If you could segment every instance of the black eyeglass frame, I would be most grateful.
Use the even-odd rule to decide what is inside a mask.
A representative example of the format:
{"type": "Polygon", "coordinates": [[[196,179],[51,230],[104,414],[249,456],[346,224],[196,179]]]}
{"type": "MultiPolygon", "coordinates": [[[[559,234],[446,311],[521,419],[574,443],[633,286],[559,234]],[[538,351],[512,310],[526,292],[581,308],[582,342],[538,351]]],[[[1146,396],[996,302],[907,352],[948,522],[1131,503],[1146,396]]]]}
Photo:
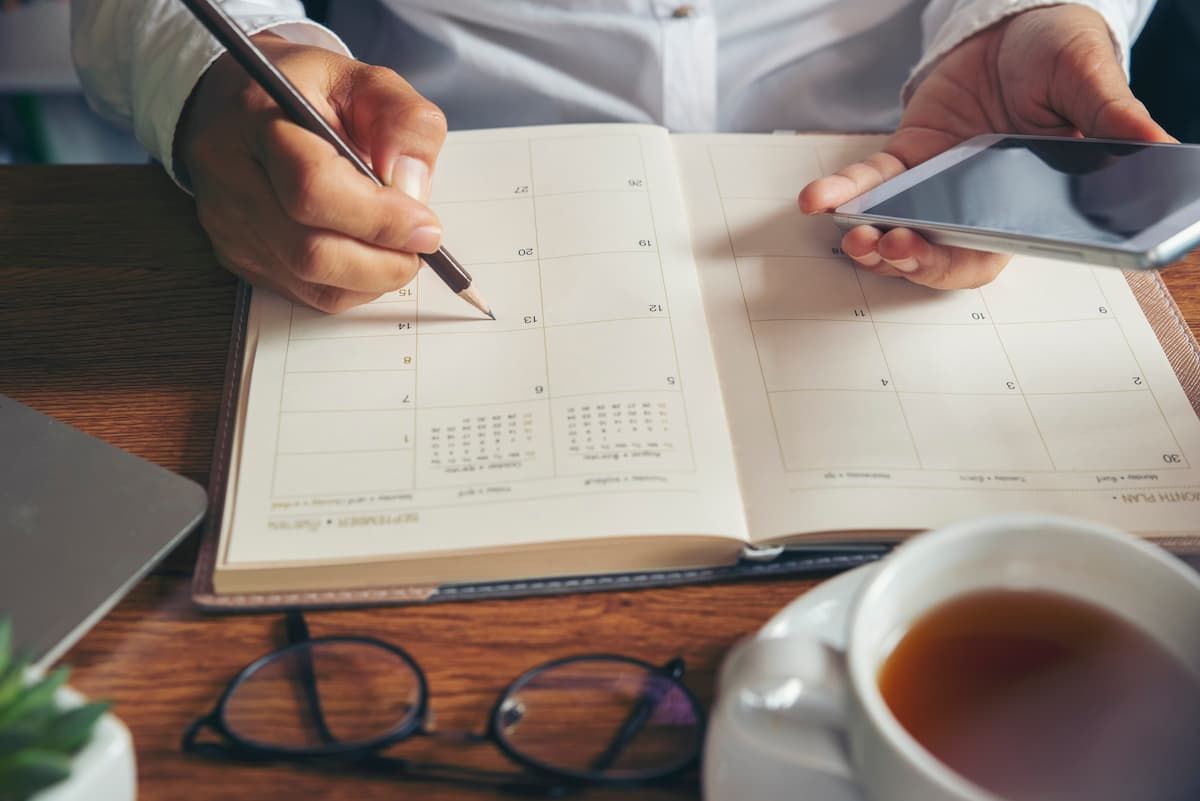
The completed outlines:
{"type": "MultiPolygon", "coordinates": [[[[218,748],[221,754],[262,761],[286,760],[301,761],[312,759],[383,760],[398,767],[409,767],[408,760],[387,758],[379,752],[417,735],[428,735],[429,684],[417,661],[400,647],[375,637],[338,635],[309,638],[302,617],[289,615],[289,635],[298,640],[260,657],[243,667],[229,682],[211,711],[191,724],[182,738],[181,749],[190,753],[209,753],[218,748]],[[226,722],[227,705],[243,683],[265,666],[323,644],[346,644],[379,648],[400,659],[416,678],[418,695],[414,709],[397,725],[380,735],[361,742],[342,743],[326,733],[331,742],[313,747],[264,744],[237,734],[226,722]],[[207,727],[222,738],[225,744],[197,742],[197,737],[207,727]]],[[[488,715],[486,732],[470,735],[471,740],[493,743],[509,760],[541,779],[550,779],[574,785],[636,786],[670,780],[697,765],[705,735],[705,710],[694,693],[681,682],[685,667],[682,658],[673,658],[660,667],[634,657],[605,653],[589,653],[559,658],[535,665],[512,680],[498,695],[488,715]],[[670,687],[683,693],[695,718],[696,744],[689,754],[665,766],[635,774],[605,775],[603,765],[590,773],[544,763],[514,748],[500,731],[505,702],[537,676],[562,665],[588,662],[624,663],[645,670],[647,675],[667,679],[670,687]]],[[[598,762],[614,760],[662,699],[643,695],[631,710],[598,762]]],[[[500,778],[526,792],[531,788],[519,784],[521,776],[501,776],[495,772],[460,766],[438,765],[437,770],[460,770],[474,778],[500,778]]],[[[308,676],[300,679],[319,726],[324,729],[315,685],[308,676]]],[[[553,785],[539,788],[553,791],[553,785]]]]}

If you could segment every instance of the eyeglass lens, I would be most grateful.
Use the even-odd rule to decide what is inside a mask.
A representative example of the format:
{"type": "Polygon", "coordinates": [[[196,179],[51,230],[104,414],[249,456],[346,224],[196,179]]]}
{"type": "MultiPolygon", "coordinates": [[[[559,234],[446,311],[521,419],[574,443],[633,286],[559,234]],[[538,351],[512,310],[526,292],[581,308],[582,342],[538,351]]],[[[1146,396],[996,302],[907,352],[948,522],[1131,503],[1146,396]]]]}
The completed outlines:
{"type": "MultiPolygon", "coordinates": [[[[513,685],[496,706],[491,730],[503,748],[534,766],[570,776],[620,780],[662,775],[686,764],[697,754],[702,736],[701,712],[693,698],[670,676],[639,663],[618,658],[586,657],[555,663],[529,673],[513,685]]],[[[422,685],[413,666],[398,653],[370,642],[325,640],[281,651],[244,677],[225,701],[222,720],[230,734],[260,747],[317,750],[332,746],[370,745],[410,724],[422,706],[422,685]],[[306,688],[316,688],[315,698],[306,688]]]]}
{"type": "Polygon", "coordinates": [[[421,686],[414,670],[398,653],[366,643],[351,641],[325,641],[283,651],[244,678],[224,704],[224,724],[232,734],[255,745],[274,748],[313,749],[339,744],[348,746],[371,743],[410,721],[420,706],[421,686]]]}
{"type": "Polygon", "coordinates": [[[687,763],[697,752],[701,735],[700,714],[690,696],[670,677],[638,664],[615,659],[581,659],[553,665],[531,675],[526,681],[512,688],[497,709],[496,733],[514,751],[539,764],[568,774],[619,779],[661,774],[687,763]]]}

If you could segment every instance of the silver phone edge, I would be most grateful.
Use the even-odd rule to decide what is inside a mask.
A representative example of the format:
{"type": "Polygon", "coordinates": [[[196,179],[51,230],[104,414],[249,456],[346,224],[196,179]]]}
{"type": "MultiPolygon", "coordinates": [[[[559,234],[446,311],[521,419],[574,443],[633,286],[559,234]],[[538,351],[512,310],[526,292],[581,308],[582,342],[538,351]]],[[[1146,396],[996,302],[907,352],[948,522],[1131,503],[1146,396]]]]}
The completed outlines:
{"type": "Polygon", "coordinates": [[[1026,255],[1134,270],[1150,270],[1164,267],[1186,254],[1200,233],[1200,222],[1181,231],[1146,251],[1132,251],[1076,242],[1067,242],[994,232],[955,230],[912,221],[834,212],[831,216],[842,231],[864,223],[886,229],[904,227],[920,233],[930,241],[939,244],[993,252],[1026,255]]]}

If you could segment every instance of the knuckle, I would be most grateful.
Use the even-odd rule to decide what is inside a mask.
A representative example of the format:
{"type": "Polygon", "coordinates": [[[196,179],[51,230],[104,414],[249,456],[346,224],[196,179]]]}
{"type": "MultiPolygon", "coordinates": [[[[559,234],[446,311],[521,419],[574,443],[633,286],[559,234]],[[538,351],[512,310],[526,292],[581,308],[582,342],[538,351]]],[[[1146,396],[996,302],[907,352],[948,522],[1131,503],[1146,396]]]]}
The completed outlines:
{"type": "Polygon", "coordinates": [[[936,263],[934,264],[921,264],[914,273],[927,286],[937,289],[947,289],[964,288],[969,278],[960,271],[956,270],[948,263],[936,263]]]}
{"type": "Polygon", "coordinates": [[[301,238],[298,256],[292,266],[292,272],[302,280],[315,283],[321,283],[331,273],[333,264],[332,243],[329,237],[317,232],[312,232],[301,238]]]}
{"type": "Polygon", "coordinates": [[[420,98],[409,110],[409,118],[414,126],[440,139],[444,138],[449,128],[445,114],[438,106],[424,98],[420,98]]]}
{"type": "Polygon", "coordinates": [[[385,291],[392,291],[405,287],[412,282],[421,267],[421,258],[411,253],[395,253],[393,258],[389,259],[385,274],[382,278],[386,285],[385,291]]]}
{"type": "Polygon", "coordinates": [[[375,269],[375,277],[378,289],[385,292],[400,289],[407,285],[414,279],[422,264],[419,256],[412,254],[392,251],[386,259],[379,260],[375,269]]]}
{"type": "Polygon", "coordinates": [[[366,65],[361,67],[357,74],[358,79],[365,83],[391,84],[401,80],[399,75],[393,70],[389,68],[377,65],[366,65]]]}
{"type": "Polygon", "coordinates": [[[377,65],[358,65],[345,78],[347,91],[352,94],[364,91],[378,97],[407,102],[407,98],[415,93],[410,84],[392,69],[377,65]]]}
{"type": "Polygon", "coordinates": [[[365,241],[378,244],[385,247],[392,246],[398,246],[405,242],[410,234],[411,227],[403,217],[383,210],[384,213],[373,215],[371,220],[366,224],[365,241]]]}
{"type": "Polygon", "coordinates": [[[354,298],[345,290],[330,286],[321,286],[316,288],[312,296],[312,305],[317,309],[325,313],[334,314],[344,311],[356,305],[354,298]]]}
{"type": "Polygon", "coordinates": [[[1004,264],[995,267],[980,271],[973,279],[968,288],[976,289],[985,286],[995,280],[1003,269],[1004,264]]]}
{"type": "Polygon", "coordinates": [[[288,216],[300,224],[314,226],[322,223],[321,211],[323,207],[321,170],[310,164],[297,165],[294,173],[285,185],[281,202],[288,216]]]}
{"type": "Polygon", "coordinates": [[[422,265],[421,257],[411,254],[397,254],[397,258],[392,262],[391,289],[399,289],[409,284],[416,276],[422,265]]]}
{"type": "Polygon", "coordinates": [[[349,76],[352,91],[367,90],[370,94],[387,99],[375,111],[375,120],[418,132],[441,143],[449,126],[445,114],[438,106],[420,94],[402,77],[389,68],[373,65],[364,65],[349,76]]]}

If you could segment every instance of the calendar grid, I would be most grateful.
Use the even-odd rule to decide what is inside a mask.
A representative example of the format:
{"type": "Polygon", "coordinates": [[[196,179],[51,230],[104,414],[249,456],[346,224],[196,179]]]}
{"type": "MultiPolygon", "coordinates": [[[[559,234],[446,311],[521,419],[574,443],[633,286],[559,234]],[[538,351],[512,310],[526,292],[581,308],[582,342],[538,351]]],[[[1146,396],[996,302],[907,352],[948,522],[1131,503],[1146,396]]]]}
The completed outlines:
{"type": "MultiPolygon", "coordinates": [[[[545,293],[542,260],[542,251],[538,234],[537,205],[535,200],[532,207],[532,220],[534,241],[539,243],[535,252],[538,278],[538,307],[543,347],[543,364],[546,376],[546,397],[543,401],[548,419],[553,420],[554,384],[551,380],[549,357],[549,346],[544,304],[545,293]]],[[[529,169],[529,182],[531,197],[537,198],[538,194],[534,168],[533,140],[527,140],[526,147],[529,169]]],[[[552,475],[558,476],[558,457],[553,423],[548,428],[548,435],[550,443],[551,467],[552,475]]]]}
{"type": "MultiPolygon", "coordinates": [[[[1145,384],[1145,391],[1149,392],[1155,403],[1156,408],[1161,416],[1173,440],[1175,448],[1174,453],[1178,454],[1182,461],[1181,467],[1190,467],[1190,463],[1171,422],[1162,408],[1161,402],[1152,387],[1150,377],[1145,370],[1137,353],[1130,342],[1124,325],[1118,315],[1115,320],[1131,357],[1138,368],[1138,374],[1145,384]]],[[[1093,271],[1091,276],[1099,293],[1104,299],[1106,308],[1111,308],[1111,304],[1103,287],[1093,271]]]]}
{"type": "Polygon", "coordinates": [[[824,469],[987,471],[1035,475],[1126,469],[1168,470],[1187,466],[1177,437],[1120,320],[1091,266],[1062,267],[1034,298],[1022,290],[1025,273],[1040,282],[1044,276],[1019,258],[995,283],[979,289],[938,291],[857,269],[839,257],[838,232],[822,218],[797,215],[793,202],[798,186],[860,156],[839,145],[836,153],[821,146],[805,149],[767,145],[734,147],[717,142],[703,144],[737,278],[737,283],[770,419],[772,446],[782,462],[784,475],[809,476],[824,469]],[[1137,421],[1141,435],[1129,426],[1106,428],[1105,415],[1123,414],[1137,421]],[[1140,373],[1136,387],[1121,383],[1124,364],[1140,373]],[[974,437],[976,426],[998,426],[1002,437],[974,437]],[[870,340],[844,324],[870,322],[870,340]],[[1085,279],[1098,302],[1089,309],[1080,282],[1085,279]],[[1056,303],[1058,286],[1070,304],[1056,303]],[[978,438],[982,450],[962,445],[978,438]]]}
{"type": "Polygon", "coordinates": [[[651,191],[649,173],[646,163],[643,143],[639,138],[637,142],[639,158],[646,186],[647,205],[658,270],[659,285],[663,293],[663,306],[670,338],[676,384],[675,390],[681,399],[680,407],[683,419],[683,426],[690,453],[695,453],[695,445],[686,402],[682,402],[684,377],[679,369],[679,352],[674,323],[671,314],[670,303],[662,261],[661,242],[650,196],[651,191]]]}
{"type": "MultiPolygon", "coordinates": [[[[545,198],[578,195],[617,194],[627,194],[630,190],[623,188],[593,188],[577,190],[544,192],[536,193],[533,189],[529,194],[545,198]]],[[[476,202],[475,200],[450,200],[440,201],[440,205],[451,205],[476,202]]],[[[519,200],[522,198],[503,198],[495,200],[519,200]]],[[[529,142],[530,148],[535,140],[531,139],[529,142]]]]}
{"type": "Polygon", "coordinates": [[[575,143],[537,137],[462,145],[474,160],[446,159],[440,171],[443,191],[435,207],[446,229],[492,232],[456,246],[456,255],[488,292],[497,321],[467,320],[444,288],[420,273],[412,285],[339,315],[323,316],[293,305],[285,353],[299,357],[286,363],[278,409],[289,440],[276,443],[271,484],[275,497],[336,496],[342,491],[448,490],[471,485],[570,479],[641,469],[665,475],[697,471],[693,434],[683,393],[679,356],[643,143],[638,135],[595,137],[609,158],[575,163],[575,143]],[[350,461],[332,481],[318,476],[343,453],[374,457],[350,461]],[[375,415],[356,427],[354,415],[375,415]],[[375,441],[363,426],[379,426],[375,441]]]}
{"type": "MultiPolygon", "coordinates": [[[[611,250],[592,250],[568,253],[561,256],[546,258],[547,262],[554,259],[569,259],[580,256],[596,256],[611,255],[615,256],[644,253],[647,251],[632,249],[613,249],[611,250]]],[[[489,260],[485,262],[478,260],[464,260],[464,264],[478,264],[482,263],[493,264],[506,264],[536,262],[538,258],[527,258],[508,261],[497,261],[489,260]]]]}
{"type": "MultiPolygon", "coordinates": [[[[713,148],[709,147],[705,151],[713,182],[717,187],[726,241],[734,263],[738,286],[738,299],[747,321],[751,321],[749,328],[756,361],[756,371],[764,396],[770,398],[766,380],[766,374],[762,361],[762,351],[752,321],[746,288],[738,262],[737,253],[727,208],[720,190],[720,186],[713,148]]],[[[770,416],[772,429],[775,433],[774,442],[779,465],[787,470],[787,462],[781,437],[779,435],[779,425],[774,408],[768,401],[767,408],[770,416]]]]}
{"type": "Polygon", "coordinates": [[[421,418],[419,401],[420,397],[418,393],[421,363],[420,334],[420,325],[421,313],[419,300],[423,270],[418,270],[415,280],[417,293],[412,298],[413,334],[413,352],[416,356],[417,361],[412,378],[413,385],[412,404],[412,444],[410,456],[411,462],[410,472],[412,489],[416,488],[418,484],[420,450],[419,423],[421,418]]]}
{"type": "Polygon", "coordinates": [[[866,313],[866,319],[870,322],[883,362],[884,369],[887,373],[889,383],[912,447],[912,452],[917,462],[917,468],[922,470],[925,466],[917,442],[895,379],[895,375],[888,361],[887,353],[871,308],[870,300],[862,284],[862,274],[856,269],[854,275],[862,295],[862,299],[866,313]]]}
{"type": "MultiPolygon", "coordinates": [[[[591,326],[601,322],[629,322],[641,320],[657,320],[664,319],[660,316],[652,314],[639,315],[617,316],[600,321],[594,320],[545,324],[539,320],[539,326],[550,329],[591,326]]],[[[302,341],[306,342],[328,340],[360,340],[365,337],[353,335],[345,335],[341,336],[313,336],[295,337],[293,341],[302,341]]],[[[453,337],[479,337],[479,333],[464,331],[446,331],[438,333],[438,336],[453,337]]],[[[379,368],[378,372],[387,372],[385,368],[379,368]]],[[[526,263],[536,263],[534,259],[526,263]]],[[[302,372],[321,372],[308,370],[302,372]]],[[[489,264],[495,267],[495,262],[489,264]]],[[[518,328],[508,330],[522,330],[518,328]]],[[[595,254],[582,254],[586,255],[597,255],[595,254]]]]}
{"type": "MultiPolygon", "coordinates": [[[[272,451],[273,456],[271,464],[270,485],[273,489],[277,486],[279,463],[279,446],[280,432],[277,428],[274,432],[274,440],[272,444],[272,451]]],[[[284,340],[284,355],[283,364],[286,372],[291,350],[292,335],[294,327],[295,313],[295,306],[289,307],[287,335],[284,340]]],[[[276,400],[276,408],[283,409],[283,397],[286,386],[281,380],[276,400]]]]}
{"type": "Polygon", "coordinates": [[[1028,395],[1022,386],[1018,372],[1015,368],[1014,364],[999,330],[985,294],[979,292],[980,300],[986,311],[987,316],[1007,363],[1009,369],[1012,373],[1015,390],[1020,394],[1026,410],[1036,431],[1043,450],[1051,466],[1051,471],[1058,470],[1052,451],[1047,443],[1041,426],[1030,404],[1028,395]]]}
{"type": "Polygon", "coordinates": [[[434,177],[431,206],[456,254],[488,297],[497,319],[479,319],[426,270],[404,288],[333,316],[256,291],[250,303],[261,337],[247,348],[255,380],[243,387],[236,482],[228,531],[246,532],[227,558],[248,564],[284,552],[293,560],[561,542],[563,524],[580,537],[672,536],[691,532],[744,535],[761,542],[807,533],[920,527],[945,516],[1029,506],[1153,521],[1197,498],[1152,495],[1192,480],[1198,437],[1135,303],[1109,273],[1021,257],[983,289],[939,292],[855,268],[838,249],[839,235],[827,215],[802,215],[795,194],[808,180],[855,159],[880,140],[837,137],[676,136],[656,127],[588,127],[464,132],[448,137],[434,177]]]}

